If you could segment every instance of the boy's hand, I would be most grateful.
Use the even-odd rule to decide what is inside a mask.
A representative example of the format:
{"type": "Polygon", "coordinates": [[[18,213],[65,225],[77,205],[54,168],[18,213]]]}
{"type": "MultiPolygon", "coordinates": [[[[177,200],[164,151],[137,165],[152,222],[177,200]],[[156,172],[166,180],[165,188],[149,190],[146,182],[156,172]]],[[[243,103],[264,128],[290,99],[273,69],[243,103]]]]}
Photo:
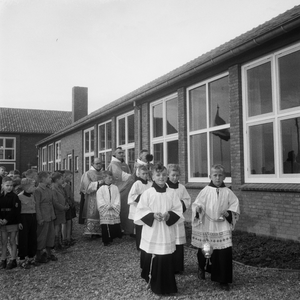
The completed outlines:
{"type": "Polygon", "coordinates": [[[23,226],[20,222],[18,226],[20,231],[21,230],[23,229],[23,226]]]}
{"type": "Polygon", "coordinates": [[[221,214],[221,216],[228,217],[229,215],[230,214],[226,211],[228,210],[224,210],[221,214]]]}
{"type": "Polygon", "coordinates": [[[154,219],[155,219],[160,222],[162,221],[163,217],[161,213],[154,213],[154,219]]]}
{"type": "Polygon", "coordinates": [[[2,225],[6,225],[8,221],[5,219],[2,220],[2,225]]]}
{"type": "Polygon", "coordinates": [[[169,220],[170,216],[171,215],[167,212],[166,212],[162,215],[162,219],[167,222],[169,220]]]}

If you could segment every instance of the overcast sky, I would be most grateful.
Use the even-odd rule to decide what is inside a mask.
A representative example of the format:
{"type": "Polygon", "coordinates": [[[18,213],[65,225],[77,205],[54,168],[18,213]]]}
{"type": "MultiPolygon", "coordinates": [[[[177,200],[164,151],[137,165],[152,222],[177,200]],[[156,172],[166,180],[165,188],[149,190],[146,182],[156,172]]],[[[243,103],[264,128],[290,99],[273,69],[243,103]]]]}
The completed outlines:
{"type": "Polygon", "coordinates": [[[4,107],[61,110],[72,110],[72,86],[88,86],[89,104],[89,113],[184,64],[282,13],[300,4],[298,0],[146,0],[0,0],[0,106],[4,107]]]}

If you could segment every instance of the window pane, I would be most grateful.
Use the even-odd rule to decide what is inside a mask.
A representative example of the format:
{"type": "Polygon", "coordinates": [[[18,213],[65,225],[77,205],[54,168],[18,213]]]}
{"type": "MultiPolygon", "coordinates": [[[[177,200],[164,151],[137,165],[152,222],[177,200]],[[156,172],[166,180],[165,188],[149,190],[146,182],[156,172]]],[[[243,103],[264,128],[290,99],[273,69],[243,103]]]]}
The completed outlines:
{"type": "Polygon", "coordinates": [[[102,168],[105,169],[106,169],[105,162],[105,151],[104,153],[100,153],[99,156],[99,157],[101,160],[102,164],[102,168]]]}
{"type": "Polygon", "coordinates": [[[190,164],[191,162],[190,169],[191,171],[190,176],[193,177],[208,177],[208,171],[207,150],[207,141],[206,134],[199,134],[191,136],[190,141],[190,157],[191,159],[190,164]]]}
{"type": "Polygon", "coordinates": [[[206,86],[204,85],[190,91],[189,94],[189,114],[190,130],[192,131],[200,129],[203,129],[207,127],[206,122],[207,124],[206,113],[206,86]]]}
{"type": "Polygon", "coordinates": [[[171,134],[179,132],[178,131],[178,102],[177,98],[175,99],[173,99],[166,102],[166,117],[167,125],[166,123],[167,129],[167,134],[171,134]]]}
{"type": "Polygon", "coordinates": [[[89,152],[89,132],[85,132],[85,153],[89,152]]]}
{"type": "Polygon", "coordinates": [[[153,145],[154,151],[154,163],[158,163],[159,162],[163,164],[164,163],[163,148],[163,143],[158,143],[160,144],[155,144],[153,145]]]}
{"type": "Polygon", "coordinates": [[[127,153],[128,157],[127,158],[128,166],[129,166],[131,171],[135,170],[134,169],[135,157],[135,152],[134,148],[130,148],[132,149],[128,149],[127,153]]]}
{"type": "Polygon", "coordinates": [[[5,150],[5,158],[3,159],[14,159],[14,150],[5,150]]]}
{"type": "Polygon", "coordinates": [[[112,141],[111,126],[111,122],[110,122],[106,124],[106,149],[111,149],[112,147],[112,141]]]}
{"type": "Polygon", "coordinates": [[[272,112],[272,95],[271,72],[271,62],[266,63],[258,66],[248,70],[247,72],[248,104],[248,112],[249,116],[254,116],[266,113],[272,112]]]}
{"type": "Polygon", "coordinates": [[[280,103],[280,108],[283,109],[294,108],[292,107],[300,106],[300,86],[299,82],[300,74],[300,50],[290,54],[283,57],[279,58],[279,67],[280,103]]]}
{"type": "Polygon", "coordinates": [[[178,164],[178,142],[177,140],[175,141],[171,141],[167,143],[167,164],[178,164]]]}
{"type": "Polygon", "coordinates": [[[128,143],[130,143],[134,142],[134,115],[130,115],[129,117],[128,115],[128,143]]]}
{"type": "Polygon", "coordinates": [[[119,145],[124,145],[126,143],[125,136],[125,118],[121,118],[123,119],[119,119],[118,123],[119,137],[119,145]]]}
{"type": "Polygon", "coordinates": [[[226,173],[226,177],[231,177],[231,170],[230,149],[230,140],[226,137],[230,136],[230,134],[229,129],[225,129],[223,130],[215,131],[211,133],[210,134],[210,139],[211,147],[210,145],[211,153],[211,161],[210,165],[218,164],[222,164],[224,166],[226,173]]]}
{"type": "Polygon", "coordinates": [[[0,159],[2,160],[4,156],[4,150],[2,149],[0,149],[0,159]]]}
{"type": "Polygon", "coordinates": [[[105,168],[106,169],[110,163],[111,161],[112,156],[112,152],[110,151],[108,152],[106,152],[105,168]]]}
{"type": "Polygon", "coordinates": [[[94,151],[94,139],[95,141],[94,136],[94,130],[91,130],[91,151],[90,149],[91,152],[94,151]]]}
{"type": "Polygon", "coordinates": [[[4,139],[2,138],[0,138],[0,147],[1,149],[4,145],[4,139]]]}
{"type": "Polygon", "coordinates": [[[158,137],[163,135],[163,117],[162,104],[160,104],[153,107],[153,137],[158,137]]]}
{"type": "Polygon", "coordinates": [[[274,151],[273,130],[273,126],[271,122],[267,124],[257,125],[249,127],[249,133],[250,155],[250,166],[251,174],[275,174],[274,161],[274,151]]]}
{"type": "Polygon", "coordinates": [[[292,119],[281,121],[282,146],[282,152],[283,158],[282,156],[283,166],[283,173],[286,174],[300,173],[300,150],[299,148],[300,144],[299,139],[300,141],[299,125],[300,127],[300,117],[292,119]]]}
{"type": "Polygon", "coordinates": [[[104,150],[105,148],[105,141],[106,143],[105,136],[105,125],[101,125],[100,127],[99,125],[99,150],[104,150]]]}
{"type": "Polygon", "coordinates": [[[228,77],[226,76],[215,81],[209,84],[209,94],[210,116],[210,126],[217,126],[229,123],[229,96],[228,77]]]}
{"type": "Polygon", "coordinates": [[[14,148],[14,139],[5,139],[5,144],[6,148],[14,148]]]}
{"type": "Polygon", "coordinates": [[[90,157],[85,157],[85,171],[88,171],[90,167],[89,158],[90,157]]]}

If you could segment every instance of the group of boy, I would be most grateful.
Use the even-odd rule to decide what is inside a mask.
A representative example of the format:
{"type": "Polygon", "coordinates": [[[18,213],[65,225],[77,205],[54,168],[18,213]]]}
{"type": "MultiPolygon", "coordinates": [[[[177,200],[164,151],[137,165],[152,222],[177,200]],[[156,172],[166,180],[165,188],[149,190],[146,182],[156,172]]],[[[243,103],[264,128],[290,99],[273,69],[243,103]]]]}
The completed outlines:
{"type": "MultiPolygon", "coordinates": [[[[44,171],[38,172],[35,170],[31,169],[25,172],[25,178],[21,178],[21,184],[22,192],[13,188],[13,178],[8,176],[2,178],[0,201],[0,227],[2,247],[0,269],[11,269],[17,267],[17,253],[20,259],[19,264],[23,269],[28,269],[32,266],[37,266],[41,263],[46,263],[50,261],[57,261],[57,257],[52,252],[55,240],[54,221],[56,217],[54,206],[55,202],[53,191],[50,187],[52,183],[52,177],[48,172],[44,171]],[[7,252],[8,240],[11,247],[11,260],[7,263],[7,252]]],[[[71,176],[66,172],[65,188],[70,192],[68,188],[71,176]]],[[[69,193],[66,191],[66,198],[69,193]]],[[[68,199],[74,203],[74,200],[68,199]]],[[[68,196],[72,198],[72,194],[68,196]]]]}

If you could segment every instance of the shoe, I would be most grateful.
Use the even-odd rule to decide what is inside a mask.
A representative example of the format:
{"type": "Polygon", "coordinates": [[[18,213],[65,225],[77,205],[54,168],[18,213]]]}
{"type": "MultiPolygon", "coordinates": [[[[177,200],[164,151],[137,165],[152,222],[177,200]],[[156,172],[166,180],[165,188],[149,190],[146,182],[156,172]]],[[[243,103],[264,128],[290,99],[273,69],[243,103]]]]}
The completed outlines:
{"type": "Polygon", "coordinates": [[[58,259],[55,255],[51,254],[49,255],[48,256],[48,260],[55,261],[59,260],[58,259]]]}
{"type": "Polygon", "coordinates": [[[20,261],[19,266],[23,269],[30,269],[31,265],[30,267],[30,264],[28,260],[25,260],[21,262],[20,261]]]}
{"type": "Polygon", "coordinates": [[[17,264],[16,259],[12,259],[14,260],[10,260],[6,267],[6,269],[12,269],[17,267],[17,264]]]}
{"type": "Polygon", "coordinates": [[[44,263],[48,263],[49,261],[47,258],[47,254],[45,253],[41,254],[43,255],[37,256],[36,255],[34,262],[38,265],[44,263]]]}
{"type": "Polygon", "coordinates": [[[7,260],[5,259],[6,260],[1,260],[0,265],[0,269],[5,269],[7,265],[7,260]]]}
{"type": "MultiPolygon", "coordinates": [[[[40,266],[40,263],[39,263],[34,259],[30,260],[28,262],[30,266],[36,267],[40,266]]],[[[48,263],[48,260],[47,261],[48,263]]]]}
{"type": "Polygon", "coordinates": [[[230,287],[228,283],[220,283],[220,286],[222,290],[229,291],[230,289],[230,287]]]}
{"type": "Polygon", "coordinates": [[[198,270],[198,278],[204,280],[205,280],[205,270],[199,267],[198,270]]]}

